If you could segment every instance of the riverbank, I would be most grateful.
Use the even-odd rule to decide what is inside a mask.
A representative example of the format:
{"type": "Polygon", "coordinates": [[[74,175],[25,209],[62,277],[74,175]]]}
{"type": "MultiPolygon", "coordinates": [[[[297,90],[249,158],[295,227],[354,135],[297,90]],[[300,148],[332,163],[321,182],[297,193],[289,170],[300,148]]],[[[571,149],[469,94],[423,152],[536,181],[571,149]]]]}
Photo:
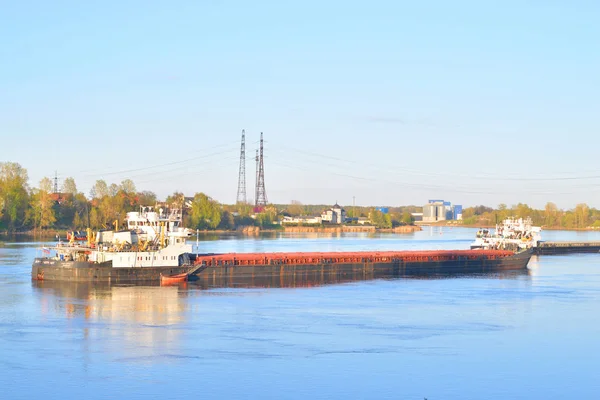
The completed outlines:
{"type": "MultiPolygon", "coordinates": [[[[446,221],[448,222],[426,223],[418,223],[418,226],[423,227],[433,226],[434,227],[446,227],[469,228],[474,228],[478,229],[482,228],[489,229],[493,229],[497,226],[494,224],[471,224],[455,223],[458,221],[446,221]]],[[[567,231],[600,231],[600,227],[571,228],[561,227],[551,227],[541,226],[542,230],[567,231]]]]}
{"type": "Polygon", "coordinates": [[[417,231],[422,231],[421,227],[409,225],[405,226],[399,226],[395,228],[377,228],[374,226],[354,226],[344,225],[342,226],[312,227],[294,226],[284,227],[284,232],[299,232],[301,233],[305,232],[316,233],[357,232],[363,232],[372,233],[376,232],[389,233],[411,233],[417,231]]]}
{"type": "MultiPolygon", "coordinates": [[[[278,229],[261,229],[260,227],[252,226],[241,227],[235,230],[197,230],[198,234],[229,234],[252,235],[281,232],[302,233],[358,233],[362,232],[369,233],[373,233],[377,232],[384,233],[410,233],[423,230],[420,226],[414,225],[399,226],[394,228],[377,228],[373,226],[361,226],[343,225],[341,226],[313,227],[297,226],[284,226],[278,229]]],[[[4,231],[0,232],[0,238],[23,237],[29,237],[43,239],[52,239],[58,236],[64,240],[68,231],[64,229],[61,230],[52,229],[48,230],[34,230],[14,232],[8,232],[4,231]]]]}

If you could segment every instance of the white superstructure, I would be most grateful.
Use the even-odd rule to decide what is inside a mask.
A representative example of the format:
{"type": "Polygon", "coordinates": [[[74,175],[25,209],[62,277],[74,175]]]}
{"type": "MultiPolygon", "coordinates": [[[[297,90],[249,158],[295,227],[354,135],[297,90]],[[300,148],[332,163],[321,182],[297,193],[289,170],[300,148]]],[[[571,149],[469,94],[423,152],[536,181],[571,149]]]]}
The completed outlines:
{"type": "Polygon", "coordinates": [[[533,226],[532,218],[507,218],[500,225],[496,225],[495,233],[488,229],[480,229],[476,235],[476,240],[472,243],[471,248],[496,249],[510,248],[521,249],[526,249],[536,247],[541,238],[541,227],[533,226]]]}
{"type": "Polygon", "coordinates": [[[93,235],[88,229],[87,242],[82,243],[68,242],[59,242],[55,248],[57,259],[68,261],[80,261],[94,264],[112,261],[112,268],[159,267],[174,267],[189,263],[188,253],[192,253],[192,245],[185,242],[192,232],[188,229],[181,227],[181,214],[179,210],[172,210],[167,214],[162,208],[155,212],[152,207],[141,207],[140,212],[127,212],[127,223],[128,229],[124,231],[100,231],[93,235]]]}

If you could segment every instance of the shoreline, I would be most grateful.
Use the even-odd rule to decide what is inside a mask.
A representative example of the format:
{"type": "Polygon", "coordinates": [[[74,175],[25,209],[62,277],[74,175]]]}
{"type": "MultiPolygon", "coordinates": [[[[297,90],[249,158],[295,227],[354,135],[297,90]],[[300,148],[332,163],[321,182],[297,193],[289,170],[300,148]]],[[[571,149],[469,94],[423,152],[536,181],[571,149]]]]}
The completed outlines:
{"type": "MultiPolygon", "coordinates": [[[[438,227],[461,228],[471,228],[480,229],[478,228],[492,229],[497,226],[494,224],[479,224],[475,225],[473,224],[442,224],[429,223],[425,224],[418,224],[418,226],[425,227],[438,227]]],[[[600,227],[571,228],[561,227],[549,227],[541,226],[542,230],[565,231],[600,231],[600,227]]]]}
{"type": "MultiPolygon", "coordinates": [[[[197,233],[202,235],[211,234],[253,235],[268,233],[286,232],[287,233],[336,233],[340,232],[391,233],[410,233],[423,230],[420,226],[414,225],[401,226],[394,228],[377,228],[373,226],[345,226],[313,227],[284,226],[280,229],[261,229],[258,227],[242,227],[235,230],[198,230],[197,233]]],[[[74,231],[63,229],[59,230],[53,229],[48,230],[35,230],[11,232],[4,231],[0,231],[0,238],[7,237],[26,237],[53,238],[57,236],[65,239],[67,232],[74,231]]]]}

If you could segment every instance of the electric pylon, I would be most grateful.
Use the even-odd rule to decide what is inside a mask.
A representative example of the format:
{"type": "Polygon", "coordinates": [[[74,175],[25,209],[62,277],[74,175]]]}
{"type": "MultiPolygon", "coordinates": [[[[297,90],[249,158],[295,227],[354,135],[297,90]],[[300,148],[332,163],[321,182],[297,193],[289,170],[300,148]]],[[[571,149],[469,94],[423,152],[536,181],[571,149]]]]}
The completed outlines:
{"type": "Polygon", "coordinates": [[[263,142],[263,134],[261,131],[260,146],[260,153],[258,169],[257,178],[257,184],[256,207],[262,207],[266,206],[267,202],[267,197],[265,188],[264,175],[264,165],[263,142]]]}
{"type": "Polygon", "coordinates": [[[53,191],[54,193],[58,193],[58,178],[57,171],[55,171],[54,183],[53,187],[53,191]]]}
{"type": "Polygon", "coordinates": [[[242,134],[240,155],[239,176],[238,180],[237,199],[238,204],[247,202],[246,193],[246,189],[245,166],[245,130],[242,130],[242,134]]]}

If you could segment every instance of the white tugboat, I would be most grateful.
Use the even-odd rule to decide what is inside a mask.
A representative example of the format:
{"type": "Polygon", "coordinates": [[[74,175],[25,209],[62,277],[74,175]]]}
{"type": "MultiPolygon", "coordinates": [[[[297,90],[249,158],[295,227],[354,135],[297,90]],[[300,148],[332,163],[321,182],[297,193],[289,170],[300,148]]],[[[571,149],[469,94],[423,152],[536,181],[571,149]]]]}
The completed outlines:
{"type": "Polygon", "coordinates": [[[184,280],[200,268],[192,263],[192,246],[185,241],[191,234],[190,230],[180,226],[182,217],[179,210],[166,211],[162,209],[156,211],[151,207],[141,207],[140,211],[127,213],[127,231],[99,231],[94,236],[89,228],[86,237],[87,241],[76,241],[77,235],[71,234],[69,242],[59,242],[55,247],[45,250],[49,255],[35,259],[32,268],[32,278],[40,280],[92,281],[112,283],[120,283],[142,281],[154,281],[163,279],[184,280]]]}
{"type": "Polygon", "coordinates": [[[475,240],[471,245],[471,249],[508,249],[518,251],[529,249],[536,247],[541,239],[541,227],[534,226],[531,218],[522,219],[507,218],[500,225],[496,225],[496,229],[493,233],[491,229],[481,229],[477,231],[475,240]]]}

